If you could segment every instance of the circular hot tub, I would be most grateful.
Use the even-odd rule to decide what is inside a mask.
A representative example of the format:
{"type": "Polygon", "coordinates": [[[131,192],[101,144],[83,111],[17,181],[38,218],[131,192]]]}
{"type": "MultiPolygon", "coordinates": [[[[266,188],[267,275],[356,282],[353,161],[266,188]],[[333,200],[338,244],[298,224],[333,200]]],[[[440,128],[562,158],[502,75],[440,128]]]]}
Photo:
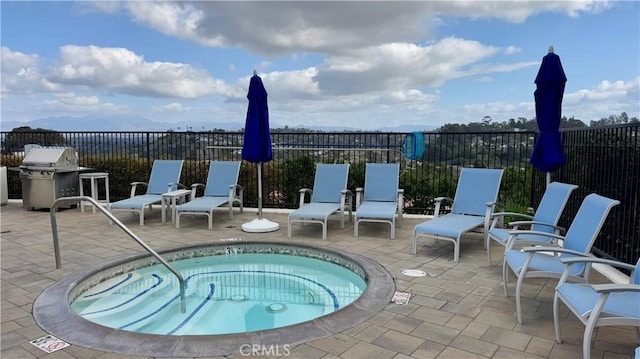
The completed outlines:
{"type": "Polygon", "coordinates": [[[72,274],[48,288],[35,300],[33,312],[36,322],[47,332],[71,344],[102,351],[162,357],[241,355],[249,347],[285,348],[344,331],[365,321],[383,309],[390,301],[395,290],[394,280],[383,267],[365,256],[304,245],[268,242],[238,242],[189,246],[159,253],[185,277],[186,311],[181,313],[178,280],[151,256],[139,255],[108,263],[92,269],[72,274]]]}

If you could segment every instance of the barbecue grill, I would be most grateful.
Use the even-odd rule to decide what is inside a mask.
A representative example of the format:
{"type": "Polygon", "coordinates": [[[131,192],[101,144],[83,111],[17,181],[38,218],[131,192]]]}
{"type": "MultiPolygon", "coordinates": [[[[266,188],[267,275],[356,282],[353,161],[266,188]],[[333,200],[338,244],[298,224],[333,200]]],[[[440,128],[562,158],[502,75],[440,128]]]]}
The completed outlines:
{"type": "Polygon", "coordinates": [[[72,147],[43,147],[36,145],[27,145],[25,149],[25,156],[20,167],[20,177],[22,181],[22,188],[23,208],[27,210],[34,210],[40,208],[51,208],[52,202],[61,197],[77,196],[79,187],[79,175],[78,156],[76,150],[72,147]]]}

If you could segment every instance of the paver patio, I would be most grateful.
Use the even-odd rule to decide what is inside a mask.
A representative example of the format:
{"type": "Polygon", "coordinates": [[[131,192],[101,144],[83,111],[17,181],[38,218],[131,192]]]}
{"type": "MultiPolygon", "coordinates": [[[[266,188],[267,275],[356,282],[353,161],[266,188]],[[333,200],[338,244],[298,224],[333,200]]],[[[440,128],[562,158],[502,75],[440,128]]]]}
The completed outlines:
{"type": "MultiPolygon", "coordinates": [[[[329,220],[328,239],[322,241],[320,225],[294,225],[292,240],[286,238],[287,213],[264,212],[265,217],[280,224],[279,231],[264,234],[241,232],[241,225],[255,218],[255,212],[236,213],[231,221],[223,211],[216,212],[213,230],[209,230],[203,217],[182,217],[180,229],[176,229],[169,223],[161,224],[161,212],[158,208],[146,217],[144,228],[139,226],[137,217],[121,213],[117,215],[132,231],[156,250],[179,247],[186,244],[216,242],[224,238],[240,238],[247,240],[288,241],[327,247],[338,251],[343,250],[364,255],[382,264],[395,279],[397,290],[414,293],[408,305],[388,304],[385,309],[372,318],[341,333],[294,346],[280,355],[292,358],[343,358],[347,359],[368,358],[581,358],[582,324],[561,306],[563,343],[555,343],[551,306],[556,280],[527,280],[523,292],[524,325],[516,324],[514,297],[505,298],[502,292],[500,259],[502,247],[493,246],[494,264],[489,267],[480,234],[470,234],[462,240],[460,263],[454,263],[452,245],[442,241],[436,246],[422,241],[417,255],[411,255],[412,228],[426,218],[407,217],[398,229],[395,240],[389,240],[389,224],[366,223],[361,226],[358,239],[353,236],[353,223],[348,223],[343,230],[335,218],[329,220]],[[424,277],[408,277],[401,273],[403,269],[421,269],[429,274],[424,277]]],[[[63,268],[56,270],[52,241],[50,215],[48,211],[24,211],[20,201],[11,200],[7,205],[0,207],[1,293],[1,358],[144,358],[140,356],[97,351],[73,345],[50,354],[30,345],[30,341],[46,335],[31,315],[33,302],[44,289],[69,274],[97,263],[143,252],[142,248],[116,226],[110,226],[105,216],[72,208],[57,212],[63,268]]],[[[638,344],[633,329],[624,327],[606,327],[598,330],[592,349],[593,358],[631,358],[634,349],[638,344]]],[[[228,358],[247,358],[246,353],[237,352],[228,358]]],[[[607,281],[596,273],[599,280],[607,281]]]]}

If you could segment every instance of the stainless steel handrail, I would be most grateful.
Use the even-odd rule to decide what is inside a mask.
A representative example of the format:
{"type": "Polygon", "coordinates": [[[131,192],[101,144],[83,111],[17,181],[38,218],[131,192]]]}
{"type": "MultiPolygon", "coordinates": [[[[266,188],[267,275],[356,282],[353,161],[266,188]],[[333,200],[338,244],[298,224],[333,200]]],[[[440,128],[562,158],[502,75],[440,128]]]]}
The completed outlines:
{"type": "Polygon", "coordinates": [[[94,198],[86,196],[72,196],[70,197],[62,197],[55,200],[50,209],[51,223],[53,236],[54,254],[55,254],[56,268],[59,269],[62,267],[61,263],[59,243],[56,215],[58,207],[62,204],[68,202],[77,202],[85,200],[90,202],[93,206],[97,208],[111,220],[114,222],[149,253],[161,263],[172,273],[177,277],[180,287],[181,310],[182,314],[186,312],[185,292],[185,282],[181,273],[172,266],[163,258],[136,235],[126,226],[107,210],[97,201],[94,198]]]}

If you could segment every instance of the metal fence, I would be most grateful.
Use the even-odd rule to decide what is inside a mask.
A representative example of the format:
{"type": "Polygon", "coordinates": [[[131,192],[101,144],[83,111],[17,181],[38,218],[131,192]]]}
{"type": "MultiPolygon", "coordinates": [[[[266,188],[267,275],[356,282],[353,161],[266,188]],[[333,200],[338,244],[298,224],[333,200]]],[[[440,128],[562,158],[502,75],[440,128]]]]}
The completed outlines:
{"type": "MultiPolygon", "coordinates": [[[[570,198],[560,224],[568,227],[571,218],[575,215],[583,198],[590,193],[596,193],[619,200],[621,204],[613,208],[594,245],[593,252],[603,257],[620,260],[634,265],[640,256],[640,123],[581,129],[566,129],[562,134],[568,163],[553,174],[553,180],[580,185],[570,198]]],[[[542,187],[544,181],[534,180],[538,192],[544,191],[542,187]]]]}
{"type": "MultiPolygon", "coordinates": [[[[454,196],[459,170],[463,167],[505,168],[499,200],[511,211],[523,211],[536,206],[546,186],[544,174],[532,168],[529,162],[536,136],[536,132],[510,132],[424,133],[426,147],[422,160],[408,160],[403,156],[402,145],[407,133],[359,132],[271,132],[275,158],[263,167],[264,208],[297,208],[299,188],[312,187],[315,163],[350,163],[349,187],[352,191],[364,184],[364,165],[368,162],[387,163],[396,162],[401,164],[400,183],[405,192],[405,213],[433,214],[433,198],[437,196],[454,196]]],[[[15,169],[20,164],[25,143],[73,146],[78,152],[81,165],[110,173],[111,193],[112,200],[128,197],[130,189],[129,182],[147,179],[154,159],[185,159],[181,183],[188,184],[206,181],[209,160],[240,160],[244,133],[238,132],[52,132],[2,132],[2,165],[15,169]]],[[[595,245],[595,251],[600,255],[634,264],[640,254],[640,188],[640,152],[638,124],[562,131],[568,164],[552,174],[552,180],[576,184],[580,186],[573,196],[560,223],[568,227],[584,196],[593,192],[621,200],[622,204],[613,211],[595,245]]],[[[254,164],[243,163],[239,183],[245,187],[245,206],[257,205],[257,176],[254,164]]],[[[20,180],[16,171],[8,171],[9,198],[21,198],[20,180]]]]}

